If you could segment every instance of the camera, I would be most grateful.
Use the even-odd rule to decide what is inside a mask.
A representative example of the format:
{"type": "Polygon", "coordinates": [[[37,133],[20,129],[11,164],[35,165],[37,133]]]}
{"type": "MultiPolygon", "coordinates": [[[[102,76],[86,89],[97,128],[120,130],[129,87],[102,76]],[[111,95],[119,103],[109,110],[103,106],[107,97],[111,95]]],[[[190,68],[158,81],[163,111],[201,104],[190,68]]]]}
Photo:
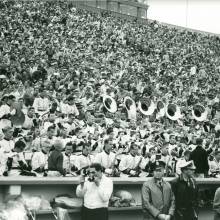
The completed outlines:
{"type": "Polygon", "coordinates": [[[156,154],[156,160],[160,160],[161,158],[161,154],[156,154]]]}
{"type": "Polygon", "coordinates": [[[90,182],[94,182],[95,179],[93,175],[92,177],[89,177],[88,180],[90,182]]]}
{"type": "Polygon", "coordinates": [[[90,182],[94,182],[94,176],[89,176],[90,173],[89,170],[85,169],[83,169],[83,175],[86,177],[88,177],[88,181],[90,182]]]}

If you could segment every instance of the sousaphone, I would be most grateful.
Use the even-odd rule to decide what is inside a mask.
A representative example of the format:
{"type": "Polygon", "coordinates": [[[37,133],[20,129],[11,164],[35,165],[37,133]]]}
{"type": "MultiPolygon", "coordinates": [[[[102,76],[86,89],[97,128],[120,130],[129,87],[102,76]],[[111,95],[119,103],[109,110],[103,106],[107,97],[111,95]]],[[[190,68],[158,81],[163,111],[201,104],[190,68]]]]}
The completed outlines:
{"type": "Polygon", "coordinates": [[[182,117],[180,107],[175,104],[171,103],[167,105],[166,110],[166,116],[171,120],[175,120],[173,121],[180,119],[182,117]]]}
{"type": "Polygon", "coordinates": [[[201,121],[205,121],[207,119],[207,115],[208,113],[204,106],[200,105],[202,104],[198,104],[194,106],[192,110],[192,115],[194,119],[201,122],[201,121]]]}
{"type": "Polygon", "coordinates": [[[115,113],[117,110],[117,104],[115,100],[116,99],[114,99],[110,96],[109,95],[105,95],[103,98],[103,104],[106,110],[110,112],[111,113],[115,113]]]}
{"type": "Polygon", "coordinates": [[[138,108],[141,113],[148,116],[153,114],[156,108],[155,103],[151,100],[148,98],[142,98],[138,103],[138,108]]]}

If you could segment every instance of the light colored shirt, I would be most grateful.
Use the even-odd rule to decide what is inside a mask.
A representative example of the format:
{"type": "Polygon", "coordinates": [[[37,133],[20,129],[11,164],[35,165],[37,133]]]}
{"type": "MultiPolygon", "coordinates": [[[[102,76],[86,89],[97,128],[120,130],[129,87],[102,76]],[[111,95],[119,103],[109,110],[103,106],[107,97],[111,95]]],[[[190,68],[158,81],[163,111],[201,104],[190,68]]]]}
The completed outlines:
{"type": "Polygon", "coordinates": [[[46,154],[41,151],[40,152],[36,152],[34,153],[31,161],[33,171],[34,170],[35,170],[41,167],[45,167],[43,168],[46,169],[48,168],[48,154],[46,154]]]}
{"type": "Polygon", "coordinates": [[[1,148],[3,152],[7,153],[12,152],[10,151],[14,148],[14,144],[15,144],[13,140],[8,140],[4,139],[0,141],[0,150],[1,148]]]}
{"type": "Polygon", "coordinates": [[[112,164],[113,165],[115,157],[115,154],[112,152],[109,153],[111,154],[107,154],[105,151],[101,151],[103,152],[97,154],[95,158],[94,163],[99,163],[105,168],[111,168],[112,164]]]}
{"type": "Polygon", "coordinates": [[[209,172],[210,174],[214,172],[220,172],[220,161],[218,162],[214,157],[213,161],[209,161],[209,172]]]}
{"type": "Polygon", "coordinates": [[[60,109],[62,113],[67,115],[70,114],[79,115],[79,112],[75,104],[74,105],[70,105],[66,103],[61,103],[60,105],[60,109]]]}
{"type": "Polygon", "coordinates": [[[36,109],[34,110],[40,114],[44,114],[42,113],[49,111],[50,103],[49,99],[45,97],[46,98],[39,97],[37,98],[35,98],[33,105],[33,107],[36,109]]]}
{"type": "Polygon", "coordinates": [[[25,115],[25,120],[22,127],[26,129],[31,129],[33,125],[33,118],[28,117],[28,115],[25,115]]]}
{"type": "Polygon", "coordinates": [[[76,166],[78,169],[79,170],[80,170],[85,167],[89,166],[93,163],[94,159],[94,157],[95,156],[91,155],[86,156],[82,154],[76,157],[76,166]]]}
{"type": "Polygon", "coordinates": [[[141,157],[136,155],[137,156],[131,156],[133,155],[129,154],[127,155],[123,157],[122,157],[121,161],[119,165],[119,170],[122,171],[126,170],[127,169],[133,169],[137,168],[138,164],[140,161],[141,157]]]}
{"type": "Polygon", "coordinates": [[[113,183],[111,179],[107,177],[103,174],[101,180],[100,185],[98,186],[93,182],[86,181],[84,184],[84,188],[80,185],[77,186],[76,191],[76,195],[79,197],[83,197],[84,199],[84,206],[87,208],[91,209],[95,209],[99,208],[108,207],[109,200],[112,194],[113,190],[113,183]]]}

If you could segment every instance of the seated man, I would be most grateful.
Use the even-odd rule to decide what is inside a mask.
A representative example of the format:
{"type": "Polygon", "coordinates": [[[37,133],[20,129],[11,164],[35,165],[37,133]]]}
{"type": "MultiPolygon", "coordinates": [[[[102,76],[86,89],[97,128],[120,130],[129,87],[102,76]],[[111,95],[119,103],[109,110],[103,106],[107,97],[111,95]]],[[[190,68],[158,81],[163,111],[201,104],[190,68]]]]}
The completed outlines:
{"type": "Polygon", "coordinates": [[[214,157],[212,161],[210,159],[209,162],[209,175],[213,177],[215,177],[220,174],[220,150],[218,150],[214,152],[214,157]]]}
{"type": "Polygon", "coordinates": [[[63,145],[61,141],[60,140],[56,140],[54,143],[54,149],[50,154],[48,160],[48,176],[65,176],[66,172],[64,168],[63,167],[63,160],[64,160],[62,152],[63,148],[63,145]]]}
{"type": "Polygon", "coordinates": [[[46,172],[48,168],[48,160],[49,152],[51,148],[50,142],[47,140],[43,140],[41,144],[42,150],[34,153],[31,160],[32,170],[36,172],[38,174],[36,175],[42,176],[46,175],[46,172]]]}
{"type": "Polygon", "coordinates": [[[71,154],[73,153],[73,146],[71,142],[68,142],[65,147],[65,151],[61,154],[63,154],[63,167],[65,170],[66,174],[72,174],[73,176],[73,172],[77,170],[77,167],[75,166],[76,162],[76,155],[71,154]]]}
{"type": "Polygon", "coordinates": [[[82,154],[76,157],[76,166],[79,171],[86,167],[88,167],[92,164],[94,160],[94,156],[92,155],[91,154],[91,146],[87,145],[89,144],[84,143],[83,145],[82,154]]]}
{"type": "Polygon", "coordinates": [[[105,173],[109,174],[110,175],[112,174],[113,168],[115,164],[116,160],[115,156],[116,157],[115,153],[111,152],[113,151],[113,146],[112,139],[106,139],[104,142],[104,147],[103,151],[97,154],[94,160],[95,163],[99,163],[105,169],[105,173]]]}
{"type": "Polygon", "coordinates": [[[119,165],[119,170],[123,173],[132,176],[138,176],[140,173],[140,166],[139,166],[141,162],[141,158],[138,154],[139,148],[134,142],[132,142],[130,147],[130,151],[129,154],[123,157],[122,157],[121,161],[119,165]]]}
{"type": "Polygon", "coordinates": [[[6,176],[10,176],[27,175],[33,175],[34,177],[34,174],[30,172],[31,169],[27,164],[24,157],[23,151],[25,147],[25,143],[22,141],[20,140],[16,142],[14,148],[9,154],[8,152],[7,166],[7,170],[5,173],[6,176]]]}

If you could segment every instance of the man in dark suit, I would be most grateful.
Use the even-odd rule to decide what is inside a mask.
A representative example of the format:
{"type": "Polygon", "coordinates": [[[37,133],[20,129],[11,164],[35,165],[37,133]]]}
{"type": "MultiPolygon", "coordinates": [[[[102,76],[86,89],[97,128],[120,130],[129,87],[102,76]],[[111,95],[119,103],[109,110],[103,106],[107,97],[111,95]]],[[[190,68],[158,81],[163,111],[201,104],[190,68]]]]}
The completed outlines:
{"type": "Polygon", "coordinates": [[[193,177],[196,167],[194,166],[193,161],[186,161],[181,164],[180,168],[182,173],[181,174],[178,178],[176,182],[172,185],[173,187],[173,191],[175,195],[176,202],[175,219],[178,220],[197,220],[198,216],[196,211],[197,205],[197,192],[198,192],[197,188],[196,183],[193,177]]]}
{"type": "Polygon", "coordinates": [[[63,144],[61,140],[56,140],[54,144],[54,149],[50,154],[48,160],[48,176],[61,176],[61,175],[65,176],[65,169],[63,167],[63,162],[64,158],[63,157],[62,150],[64,149],[63,144]]]}
{"type": "Polygon", "coordinates": [[[172,191],[171,185],[167,182],[163,180],[164,173],[165,167],[165,163],[162,161],[156,161],[154,168],[153,177],[153,178],[147,181],[143,184],[142,191],[142,205],[143,209],[144,219],[149,220],[171,220],[174,215],[175,205],[175,200],[174,195],[172,191]]]}
{"type": "Polygon", "coordinates": [[[196,141],[196,144],[197,146],[195,150],[193,150],[190,156],[190,160],[193,160],[194,163],[196,168],[195,172],[195,176],[197,177],[204,178],[208,173],[209,168],[208,159],[208,153],[202,146],[203,140],[200,138],[199,137],[196,141]]]}

